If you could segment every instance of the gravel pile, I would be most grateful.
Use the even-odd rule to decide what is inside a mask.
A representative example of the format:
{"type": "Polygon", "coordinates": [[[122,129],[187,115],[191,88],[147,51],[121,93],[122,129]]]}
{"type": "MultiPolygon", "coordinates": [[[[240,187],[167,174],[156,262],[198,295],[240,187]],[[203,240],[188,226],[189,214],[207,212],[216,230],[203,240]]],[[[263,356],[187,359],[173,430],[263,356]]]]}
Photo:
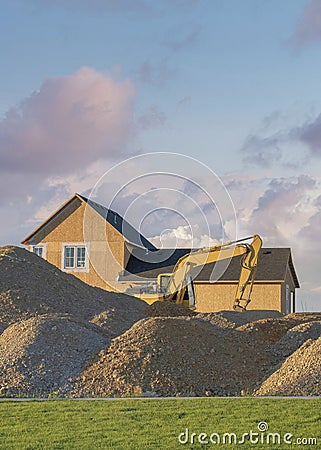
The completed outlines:
{"type": "Polygon", "coordinates": [[[145,315],[148,317],[174,317],[187,316],[191,317],[196,315],[196,313],[190,309],[182,305],[169,302],[156,301],[145,309],[145,315]]]}
{"type": "Polygon", "coordinates": [[[279,369],[277,370],[261,384],[260,388],[255,391],[254,395],[259,396],[273,395],[292,396],[321,396],[321,337],[314,341],[312,338],[305,342],[302,346],[286,359],[279,369]]]}
{"type": "Polygon", "coordinates": [[[9,325],[21,320],[47,313],[62,314],[69,314],[81,320],[91,320],[95,323],[107,329],[116,336],[124,332],[138,320],[144,317],[144,311],[146,307],[146,303],[136,298],[121,294],[109,292],[88,285],[72,275],[63,272],[43,259],[24,249],[14,246],[9,247],[0,247],[0,332],[9,325]]]}
{"type": "Polygon", "coordinates": [[[289,320],[282,318],[276,319],[269,318],[251,322],[236,328],[236,330],[243,334],[247,334],[252,340],[260,343],[266,347],[269,347],[282,338],[286,334],[288,330],[295,326],[297,322],[289,320]]]}
{"type": "Polygon", "coordinates": [[[211,324],[219,326],[220,328],[233,329],[248,323],[256,321],[261,319],[268,318],[276,318],[283,317],[283,314],[277,311],[273,310],[247,310],[241,313],[234,311],[230,311],[222,311],[211,313],[198,313],[197,317],[210,322],[211,324]]]}
{"type": "Polygon", "coordinates": [[[11,396],[47,396],[51,394],[63,394],[69,391],[73,381],[79,374],[82,369],[91,362],[93,357],[102,347],[110,342],[110,336],[96,325],[77,321],[71,317],[65,316],[43,315],[18,322],[8,327],[0,337],[0,395],[11,396]]]}
{"type": "Polygon", "coordinates": [[[270,355],[266,352],[258,352],[255,345],[246,335],[244,340],[237,331],[225,332],[218,327],[198,318],[165,318],[157,317],[140,321],[124,334],[113,340],[111,346],[101,351],[97,360],[82,373],[73,392],[73,396],[115,396],[138,395],[173,396],[193,396],[238,395],[254,387],[258,380],[262,379],[270,362],[270,355]]]}
{"type": "Polygon", "coordinates": [[[321,321],[316,321],[312,322],[309,322],[298,325],[292,328],[277,342],[269,349],[276,361],[282,361],[293,353],[303,344],[310,339],[317,340],[321,335],[321,321]]]}
{"type": "Polygon", "coordinates": [[[320,395],[319,382],[321,371],[321,313],[296,313],[285,316],[278,312],[250,310],[242,313],[227,311],[212,313],[198,313],[176,304],[159,302],[149,305],[136,298],[91,287],[26,250],[16,247],[1,247],[0,252],[0,396],[120,396],[133,395],[178,396],[229,396],[255,393],[255,395],[320,395]]]}
{"type": "Polygon", "coordinates": [[[250,322],[244,325],[237,327],[236,330],[247,334],[254,340],[261,343],[266,348],[270,347],[286,335],[289,330],[298,325],[314,321],[318,321],[320,316],[318,313],[314,314],[310,313],[297,313],[277,318],[269,318],[258,320],[254,322],[250,322]]]}

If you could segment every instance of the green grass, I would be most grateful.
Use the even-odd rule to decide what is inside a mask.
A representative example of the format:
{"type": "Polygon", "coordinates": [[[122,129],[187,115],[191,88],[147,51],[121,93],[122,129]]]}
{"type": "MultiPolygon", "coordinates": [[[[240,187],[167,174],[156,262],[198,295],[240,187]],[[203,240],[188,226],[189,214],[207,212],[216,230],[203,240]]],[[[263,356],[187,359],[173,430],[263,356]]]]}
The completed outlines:
{"type": "Polygon", "coordinates": [[[268,423],[270,432],[287,433],[293,434],[293,439],[313,437],[317,438],[319,445],[301,445],[306,448],[321,448],[321,399],[256,399],[252,398],[236,399],[210,399],[146,400],[130,399],[114,401],[105,401],[101,400],[89,401],[82,400],[76,401],[63,400],[41,401],[27,401],[11,402],[7,400],[0,402],[0,448],[5,450],[16,449],[115,449],[121,450],[215,448],[243,449],[252,448],[262,449],[267,448],[283,449],[293,447],[288,444],[256,444],[218,445],[212,444],[202,445],[198,443],[182,445],[178,441],[178,435],[188,428],[190,433],[218,433],[222,436],[225,432],[236,433],[239,440],[244,432],[258,431],[257,425],[261,420],[268,423]]]}

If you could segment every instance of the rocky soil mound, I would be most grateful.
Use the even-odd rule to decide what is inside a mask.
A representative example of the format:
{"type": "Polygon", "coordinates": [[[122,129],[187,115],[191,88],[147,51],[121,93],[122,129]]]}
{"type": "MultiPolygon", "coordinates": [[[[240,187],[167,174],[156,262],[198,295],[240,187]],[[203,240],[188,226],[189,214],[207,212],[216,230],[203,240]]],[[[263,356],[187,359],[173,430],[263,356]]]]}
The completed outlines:
{"type": "Polygon", "coordinates": [[[278,370],[277,370],[263,382],[259,389],[255,391],[254,395],[259,396],[271,395],[294,396],[321,396],[321,336],[316,341],[312,339],[307,340],[302,346],[287,358],[278,370]]]}
{"type": "Polygon", "coordinates": [[[78,376],[82,369],[91,362],[91,358],[105,345],[110,342],[110,336],[100,328],[93,324],[77,321],[71,317],[65,316],[43,315],[18,322],[8,327],[0,337],[0,395],[13,396],[47,396],[51,394],[66,393],[70,388],[74,379],[78,376]]]}
{"type": "Polygon", "coordinates": [[[112,345],[99,353],[98,360],[83,372],[76,385],[73,396],[116,396],[150,394],[161,396],[185,396],[238,395],[254,386],[263,376],[270,363],[270,355],[266,352],[259,352],[251,340],[245,334],[245,339],[237,332],[233,330],[228,334],[218,327],[198,318],[163,318],[157,317],[140,321],[124,334],[113,340],[112,345]]]}
{"type": "Polygon", "coordinates": [[[145,309],[145,315],[148,317],[174,317],[187,316],[191,317],[196,315],[196,313],[190,309],[182,305],[169,302],[156,301],[145,309]]]}
{"type": "Polygon", "coordinates": [[[274,357],[276,362],[282,361],[296,351],[303,344],[310,339],[317,340],[321,335],[321,321],[310,321],[312,322],[303,323],[292,328],[278,341],[272,346],[269,350],[274,357]]]}
{"type": "Polygon", "coordinates": [[[226,329],[236,328],[245,324],[263,319],[270,318],[276,318],[283,317],[283,314],[277,311],[273,310],[247,310],[241,313],[234,311],[230,311],[222,311],[210,313],[198,313],[197,317],[201,318],[210,322],[211,324],[219,326],[221,328],[228,328],[226,329]]]}
{"type": "Polygon", "coordinates": [[[236,328],[239,331],[247,334],[254,340],[261,343],[267,348],[279,341],[282,337],[286,335],[289,330],[298,325],[319,320],[319,315],[316,314],[297,313],[277,318],[267,318],[248,323],[236,328]]]}
{"type": "Polygon", "coordinates": [[[75,277],[65,273],[30,252],[17,247],[1,247],[0,252],[0,396],[43,396],[54,395],[77,396],[124,396],[129,395],[188,396],[241,395],[245,393],[259,395],[320,395],[319,381],[321,374],[321,313],[298,313],[285,316],[275,311],[247,311],[243,313],[224,311],[213,313],[197,313],[177,304],[157,302],[149,306],[139,299],[90,287],[75,277]]]}
{"type": "Polygon", "coordinates": [[[43,259],[24,249],[12,246],[0,247],[0,331],[4,330],[7,326],[21,320],[47,313],[62,314],[69,314],[81,320],[91,320],[98,325],[108,329],[115,336],[121,334],[137,321],[143,317],[146,303],[136,298],[125,295],[105,291],[88,285],[72,275],[63,272],[43,259]]]}

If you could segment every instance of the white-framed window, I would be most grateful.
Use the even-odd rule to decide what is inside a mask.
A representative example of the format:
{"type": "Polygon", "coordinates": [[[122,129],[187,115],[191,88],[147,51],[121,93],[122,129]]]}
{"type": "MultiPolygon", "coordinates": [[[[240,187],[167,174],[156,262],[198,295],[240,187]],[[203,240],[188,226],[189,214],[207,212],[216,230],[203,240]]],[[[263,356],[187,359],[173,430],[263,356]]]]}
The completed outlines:
{"type": "Polygon", "coordinates": [[[34,245],[31,247],[31,251],[38,256],[44,258],[42,259],[46,259],[46,244],[40,244],[38,245],[34,245]]]}
{"type": "Polygon", "coordinates": [[[67,271],[71,270],[72,271],[88,271],[89,266],[88,261],[88,244],[82,243],[63,243],[62,260],[62,268],[67,271]]]}

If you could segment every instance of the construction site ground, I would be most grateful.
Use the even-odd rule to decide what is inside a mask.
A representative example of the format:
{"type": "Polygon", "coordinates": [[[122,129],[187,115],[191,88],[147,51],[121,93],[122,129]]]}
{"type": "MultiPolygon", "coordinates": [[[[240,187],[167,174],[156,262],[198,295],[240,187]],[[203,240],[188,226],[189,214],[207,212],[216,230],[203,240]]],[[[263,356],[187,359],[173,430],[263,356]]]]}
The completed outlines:
{"type": "Polygon", "coordinates": [[[201,314],[172,303],[157,302],[149,306],[139,299],[90,287],[72,275],[66,274],[39,257],[20,247],[0,247],[0,397],[122,397],[135,396],[139,397],[256,396],[317,396],[321,394],[320,380],[321,372],[321,313],[296,313],[285,316],[276,311],[247,311],[243,313],[228,311],[201,314]]]}

